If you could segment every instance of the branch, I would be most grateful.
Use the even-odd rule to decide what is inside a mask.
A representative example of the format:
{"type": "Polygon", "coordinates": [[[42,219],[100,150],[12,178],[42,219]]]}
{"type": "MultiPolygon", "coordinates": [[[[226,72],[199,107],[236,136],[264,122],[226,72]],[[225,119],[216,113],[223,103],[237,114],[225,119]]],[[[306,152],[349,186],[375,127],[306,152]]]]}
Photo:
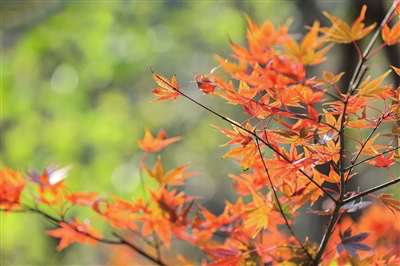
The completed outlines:
{"type": "Polygon", "coordinates": [[[375,187],[369,189],[354,196],[344,200],[342,203],[343,205],[350,202],[362,197],[371,193],[387,187],[397,183],[400,182],[400,177],[399,177],[395,179],[386,183],[379,185],[375,187]]]}
{"type": "Polygon", "coordinates": [[[351,165],[345,168],[345,172],[346,171],[355,167],[356,166],[361,164],[367,161],[375,158],[390,152],[396,150],[400,149],[400,146],[397,146],[397,147],[389,149],[376,155],[370,157],[358,162],[351,165]]]}
{"type": "MultiPolygon", "coordinates": [[[[141,255],[154,262],[161,266],[165,266],[168,265],[164,263],[159,259],[154,258],[150,255],[144,252],[144,251],[137,247],[132,244],[126,240],[121,236],[114,232],[113,235],[119,239],[118,243],[117,241],[116,243],[114,239],[114,242],[106,242],[104,243],[117,244],[124,244],[130,247],[140,254],[141,255]]],[[[100,239],[99,241],[101,241],[100,239]]]]}
{"type": "MultiPolygon", "coordinates": [[[[352,78],[349,84],[349,88],[347,94],[344,104],[342,115],[342,119],[339,131],[340,143],[340,193],[339,198],[336,202],[336,205],[331,216],[328,226],[322,239],[318,252],[317,252],[314,265],[318,266],[322,256],[333,230],[340,213],[340,208],[345,201],[344,199],[345,191],[345,173],[346,169],[344,166],[343,156],[344,154],[344,124],[346,111],[347,107],[348,99],[356,89],[360,81],[362,76],[366,70],[366,66],[363,65],[367,57],[379,35],[383,27],[387,22],[391,15],[394,11],[397,5],[394,3],[388,12],[378,28],[375,33],[364,52],[362,57],[359,62],[355,70],[352,78]]],[[[370,137],[376,129],[376,128],[371,132],[370,137]]],[[[358,158],[359,154],[355,157],[358,158]]]]}
{"type": "Polygon", "coordinates": [[[392,14],[395,10],[397,4],[394,2],[390,9],[387,13],[385,17],[382,21],[379,27],[374,34],[372,38],[364,52],[362,57],[359,62],[356,68],[352,78],[349,85],[349,89],[347,90],[351,91],[355,89],[358,85],[359,84],[355,82],[360,73],[361,70],[364,63],[367,59],[368,55],[370,52],[381,31],[384,26],[388,21],[392,14]]]}
{"type": "MultiPolygon", "coordinates": [[[[97,241],[109,244],[123,244],[128,246],[144,257],[157,264],[163,266],[164,266],[168,265],[164,263],[159,259],[153,257],[149,254],[132,244],[127,241],[122,237],[114,233],[112,234],[118,238],[117,240],[113,239],[104,239],[106,238],[100,239],[95,237],[89,234],[79,231],[78,232],[94,239],[97,241]]],[[[68,223],[60,219],[55,218],[45,213],[38,209],[32,208],[26,208],[28,209],[12,210],[12,212],[17,213],[35,213],[39,214],[52,221],[56,226],[60,227],[59,223],[63,222],[68,223]]],[[[5,212],[8,210],[1,207],[0,211],[5,212]]],[[[68,224],[73,227],[75,226],[68,224]]]]}
{"type": "MultiPolygon", "coordinates": [[[[161,81],[169,87],[184,97],[211,113],[225,121],[228,122],[233,125],[250,134],[273,151],[278,154],[287,162],[292,163],[292,161],[282,154],[267,142],[265,141],[255,133],[247,129],[241,125],[234,121],[220,114],[206,106],[200,103],[174,87],[170,84],[166,82],[157,74],[153,72],[151,68],[150,67],[151,72],[155,74],[158,78],[161,81]]],[[[329,193],[320,185],[315,181],[306,173],[301,169],[297,170],[302,173],[306,178],[324,192],[324,194],[328,196],[332,201],[336,202],[336,199],[329,193]]]]}
{"type": "Polygon", "coordinates": [[[264,168],[267,174],[267,176],[271,185],[271,188],[275,197],[279,210],[285,221],[285,223],[290,232],[296,240],[312,262],[313,260],[313,259],[311,255],[309,253],[307,249],[302,243],[296,235],[293,230],[289,223],[285,214],[282,208],[282,206],[279,200],[270,175],[267,167],[262,157],[262,153],[259,144],[258,139],[256,139],[257,148],[260,156],[263,163],[264,168]]]}

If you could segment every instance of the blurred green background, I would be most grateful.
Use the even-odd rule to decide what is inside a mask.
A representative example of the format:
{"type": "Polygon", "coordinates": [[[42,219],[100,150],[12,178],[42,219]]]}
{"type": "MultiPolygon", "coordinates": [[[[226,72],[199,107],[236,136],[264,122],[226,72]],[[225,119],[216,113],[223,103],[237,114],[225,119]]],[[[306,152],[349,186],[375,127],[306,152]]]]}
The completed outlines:
{"type": "MultiPolygon", "coordinates": [[[[61,166],[74,165],[67,180],[71,190],[108,192],[126,199],[142,194],[138,169],[143,153],[137,146],[137,139],[143,139],[145,124],[155,136],[160,128],[166,131],[168,137],[183,136],[183,140],[170,146],[161,153],[166,170],[190,162],[189,171],[201,171],[201,175],[189,179],[184,189],[188,195],[199,195],[203,197],[202,203],[217,213],[223,209],[223,198],[233,200],[231,182],[227,174],[240,172],[240,166],[232,160],[220,161],[227,148],[217,148],[228,140],[208,124],[226,126],[222,121],[182,98],[175,103],[171,101],[148,104],[154,98],[150,91],[156,86],[148,68],[170,79],[175,72],[182,91],[222,114],[241,121],[242,110],[225,104],[217,97],[204,96],[191,81],[197,73],[207,73],[218,64],[212,60],[213,53],[229,58],[229,38],[241,45],[245,45],[245,23],[242,14],[247,13],[259,24],[268,19],[280,26],[290,17],[297,19],[291,28],[291,33],[304,33],[303,25],[310,25],[316,17],[328,24],[319,10],[327,10],[336,16],[356,18],[361,4],[309,1],[305,4],[300,1],[132,1],[90,2],[62,1],[8,2],[2,1],[1,6],[2,59],[1,88],[2,92],[1,137],[1,166],[22,170],[32,167],[41,170],[51,163],[59,162],[61,166]]],[[[58,240],[45,235],[44,231],[53,227],[42,218],[32,214],[1,214],[1,265],[90,265],[107,263],[107,248],[102,244],[99,249],[74,244],[60,253],[55,250],[58,240]]],[[[346,61],[336,60],[329,70],[337,74],[346,61]]],[[[156,156],[149,156],[148,167],[153,165],[156,156]]],[[[155,184],[146,178],[146,185],[155,184]]]]}

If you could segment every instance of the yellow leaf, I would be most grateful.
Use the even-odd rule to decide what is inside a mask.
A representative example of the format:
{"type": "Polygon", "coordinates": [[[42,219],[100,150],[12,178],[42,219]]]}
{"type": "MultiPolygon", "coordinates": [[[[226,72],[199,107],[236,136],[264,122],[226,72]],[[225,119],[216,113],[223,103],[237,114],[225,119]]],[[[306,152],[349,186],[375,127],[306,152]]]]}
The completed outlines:
{"type": "Polygon", "coordinates": [[[250,212],[244,220],[244,227],[245,229],[250,231],[252,238],[253,238],[257,235],[260,230],[267,227],[268,223],[268,215],[270,208],[258,194],[250,187],[249,188],[250,192],[251,191],[255,208],[250,210],[250,212]]]}
{"type": "Polygon", "coordinates": [[[331,28],[321,28],[320,31],[330,35],[330,40],[337,43],[350,43],[357,40],[361,39],[367,35],[376,25],[376,23],[371,25],[364,29],[365,24],[361,22],[365,19],[365,13],[367,9],[367,5],[364,5],[361,11],[359,16],[352,25],[351,29],[350,26],[342,20],[336,17],[331,15],[327,12],[324,11],[323,14],[330,19],[333,24],[331,28]]]}
{"type": "Polygon", "coordinates": [[[380,84],[391,71],[392,70],[388,70],[388,71],[378,78],[370,82],[370,76],[368,76],[365,80],[359,87],[359,95],[366,97],[371,97],[383,91],[390,89],[391,88],[387,86],[379,87],[380,84]]]}

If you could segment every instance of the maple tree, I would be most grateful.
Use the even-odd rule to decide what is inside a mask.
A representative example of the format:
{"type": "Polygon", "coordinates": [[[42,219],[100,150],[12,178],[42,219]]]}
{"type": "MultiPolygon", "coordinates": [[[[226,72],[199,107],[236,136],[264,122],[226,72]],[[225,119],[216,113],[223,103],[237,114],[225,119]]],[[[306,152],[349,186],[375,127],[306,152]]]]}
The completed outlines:
{"type": "Polygon", "coordinates": [[[385,78],[392,74],[400,76],[400,66],[387,66],[377,78],[365,77],[367,61],[384,47],[400,43],[400,19],[391,27],[390,22],[400,15],[400,2],[396,0],[377,29],[375,23],[366,27],[363,22],[368,8],[364,6],[351,26],[325,11],[324,15],[333,23],[331,27],[320,27],[320,22],[315,21],[299,43],[288,34],[290,21],[276,29],[269,20],[260,26],[246,15],[248,47],[241,47],[231,41],[234,61],[215,56],[220,65],[208,74],[196,74],[194,81],[203,93],[222,97],[229,104],[241,107],[248,118],[239,123],[202,104],[180,90],[176,75],[170,80],[150,70],[159,87],[151,91],[156,97],[154,102],[184,97],[230,124],[229,128],[211,125],[231,139],[224,146],[235,145],[222,158],[233,158],[239,162],[242,170],[239,174],[230,173],[238,197],[235,203],[226,201],[223,214],[215,215],[179,189],[187,178],[201,173],[185,172],[187,164],[165,171],[160,154],[152,168],[146,165],[148,156],[180,140],[180,136],[166,139],[166,133],[161,130],[156,138],[145,128],[144,139],[137,142],[145,152],[139,168],[159,184],[153,189],[145,188],[148,196],[127,201],[114,196],[107,197],[94,192],[70,192],[64,179],[71,167],[58,168],[57,164],[50,165],[41,172],[34,170],[23,173],[6,168],[1,170],[0,204],[3,212],[34,212],[42,215],[59,228],[47,231],[47,235],[61,239],[57,249],[61,250],[74,243],[95,245],[99,242],[126,245],[139,255],[159,265],[176,264],[195,265],[186,258],[161,258],[160,247],[171,249],[173,240],[185,241],[201,249],[204,254],[202,265],[398,265],[400,261],[400,230],[396,215],[400,210],[400,202],[389,193],[372,194],[400,182],[400,177],[393,170],[400,160],[400,89],[384,83],[385,78]],[[337,85],[344,73],[335,74],[325,70],[321,77],[307,77],[307,69],[318,65],[327,59],[328,50],[337,44],[354,45],[359,54],[359,62],[345,94],[337,85]],[[327,218],[321,243],[313,243],[307,238],[303,242],[292,227],[300,215],[299,208],[309,203],[309,213],[327,218]],[[390,179],[364,191],[351,191],[347,185],[349,179],[362,179],[355,169],[362,164],[383,170],[390,179]],[[67,211],[77,206],[90,209],[95,215],[82,221],[67,211]],[[98,219],[106,223],[114,230],[110,236],[104,236],[91,222],[98,219]],[[375,33],[363,52],[357,41],[367,37],[376,28],[375,33]],[[327,200],[330,206],[321,210],[313,208],[314,204],[320,198],[327,200]],[[391,132],[378,132],[384,123],[391,126],[391,132]],[[223,232],[224,241],[215,241],[212,236],[223,232]],[[361,213],[361,218],[355,222],[348,213],[361,213]],[[379,35],[384,43],[372,50],[379,35]],[[154,250],[141,247],[144,242],[154,250]],[[330,170],[323,172],[322,165],[330,170]],[[213,73],[222,68],[222,73],[213,73]],[[372,200],[364,200],[368,195],[372,200]]]}

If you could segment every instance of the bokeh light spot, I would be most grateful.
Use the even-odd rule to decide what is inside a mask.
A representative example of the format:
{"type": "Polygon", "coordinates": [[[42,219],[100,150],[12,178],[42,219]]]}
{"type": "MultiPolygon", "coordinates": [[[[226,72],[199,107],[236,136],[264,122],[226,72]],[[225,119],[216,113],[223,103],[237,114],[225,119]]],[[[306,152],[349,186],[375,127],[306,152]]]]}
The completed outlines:
{"type": "Polygon", "coordinates": [[[54,71],[51,78],[51,88],[56,92],[60,94],[66,94],[71,92],[76,89],[79,79],[79,77],[77,71],[71,66],[67,64],[61,63],[63,64],[58,65],[54,71]]]}
{"type": "Polygon", "coordinates": [[[126,164],[122,164],[115,168],[112,174],[112,183],[115,188],[119,191],[124,192],[132,192],[137,188],[140,183],[140,179],[138,175],[138,171],[136,167],[132,164],[128,163],[124,163],[126,164]]]}
{"type": "Polygon", "coordinates": [[[160,24],[152,27],[147,30],[147,41],[150,48],[152,50],[155,52],[159,52],[160,53],[165,52],[171,48],[173,43],[173,35],[170,29],[164,25],[160,24]]]}

